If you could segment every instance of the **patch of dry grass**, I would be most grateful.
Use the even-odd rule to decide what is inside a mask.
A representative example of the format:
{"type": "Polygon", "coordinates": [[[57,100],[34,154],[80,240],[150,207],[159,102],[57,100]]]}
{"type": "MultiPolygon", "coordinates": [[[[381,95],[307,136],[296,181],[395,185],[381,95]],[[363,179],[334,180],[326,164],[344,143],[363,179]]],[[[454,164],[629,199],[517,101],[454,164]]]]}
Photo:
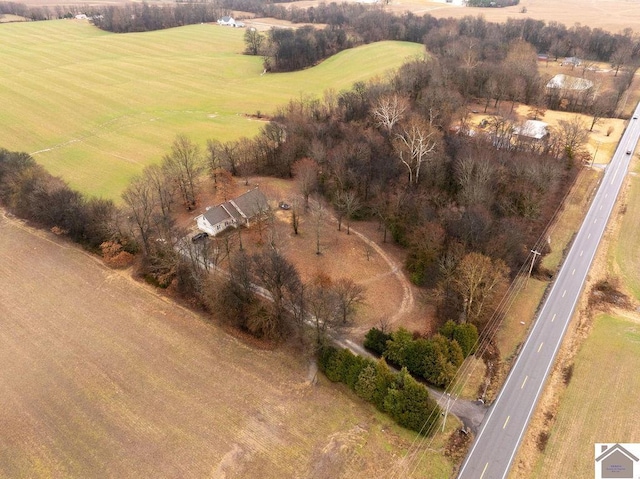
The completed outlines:
{"type": "Polygon", "coordinates": [[[584,169],[577,178],[572,189],[566,199],[555,221],[548,230],[547,235],[550,242],[551,251],[543,258],[542,265],[543,267],[555,272],[559,266],[564,256],[565,251],[569,243],[577,232],[583,220],[602,173],[598,170],[584,169]]]}
{"type": "Polygon", "coordinates": [[[640,235],[640,178],[634,173],[627,178],[628,188],[624,194],[620,230],[618,241],[612,242],[609,253],[610,257],[609,266],[613,275],[620,277],[626,287],[638,302],[640,299],[640,257],[640,243],[638,239],[640,235]]]}
{"type": "Polygon", "coordinates": [[[637,392],[640,388],[640,375],[636,374],[640,366],[640,322],[614,315],[601,314],[596,318],[592,331],[575,358],[571,382],[562,396],[556,419],[550,433],[545,452],[536,463],[532,477],[539,478],[576,477],[593,477],[594,442],[640,442],[640,430],[637,426],[636,412],[633,405],[637,403],[637,392]]]}

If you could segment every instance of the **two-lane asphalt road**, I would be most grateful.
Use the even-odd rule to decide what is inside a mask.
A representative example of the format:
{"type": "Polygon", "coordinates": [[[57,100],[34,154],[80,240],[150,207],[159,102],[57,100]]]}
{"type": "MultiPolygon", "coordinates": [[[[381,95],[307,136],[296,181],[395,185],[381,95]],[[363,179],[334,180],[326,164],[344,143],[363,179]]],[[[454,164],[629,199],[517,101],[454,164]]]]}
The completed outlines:
{"type": "MultiPolygon", "coordinates": [[[[640,119],[631,119],[613,158],[607,168],[590,208],[528,337],[498,397],[491,407],[459,473],[459,479],[500,479],[506,477],[552,365],[582,290],[586,277],[627,172],[629,163],[640,136],[640,119]]],[[[640,116],[640,103],[633,114],[634,118],[640,116]]]]}

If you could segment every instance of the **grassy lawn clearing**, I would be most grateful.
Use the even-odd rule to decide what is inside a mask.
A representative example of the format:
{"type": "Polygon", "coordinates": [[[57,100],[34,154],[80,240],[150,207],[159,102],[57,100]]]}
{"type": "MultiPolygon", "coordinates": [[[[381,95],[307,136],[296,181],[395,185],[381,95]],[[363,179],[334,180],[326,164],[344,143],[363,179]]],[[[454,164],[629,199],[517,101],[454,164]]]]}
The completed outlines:
{"type": "Polygon", "coordinates": [[[264,124],[245,115],[269,114],[292,98],[318,97],[329,88],[339,91],[348,88],[356,81],[367,80],[399,66],[408,58],[424,53],[424,46],[402,42],[383,42],[345,51],[313,68],[294,73],[262,75],[262,58],[242,55],[244,30],[204,24],[144,33],[114,34],[101,31],[84,21],[63,20],[2,25],[1,31],[0,75],[0,147],[29,152],[53,174],[62,176],[74,187],[86,193],[117,199],[130,178],[148,164],[158,161],[168,151],[176,133],[186,134],[203,146],[210,137],[223,141],[255,135],[264,124]]]}
{"type": "Polygon", "coordinates": [[[582,478],[593,477],[594,459],[594,442],[639,442],[640,438],[636,409],[638,392],[640,388],[640,377],[637,373],[640,368],[640,319],[637,314],[635,320],[601,313],[595,320],[594,327],[575,358],[572,380],[562,396],[555,424],[551,430],[545,453],[538,459],[532,477],[539,478],[578,477],[582,478]]]}

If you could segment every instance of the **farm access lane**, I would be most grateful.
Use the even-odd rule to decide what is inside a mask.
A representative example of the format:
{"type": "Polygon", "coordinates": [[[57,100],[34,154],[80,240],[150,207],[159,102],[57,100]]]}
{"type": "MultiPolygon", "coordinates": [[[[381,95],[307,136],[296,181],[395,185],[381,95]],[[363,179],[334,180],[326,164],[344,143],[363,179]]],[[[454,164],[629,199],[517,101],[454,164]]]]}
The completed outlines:
{"type": "MultiPolygon", "coordinates": [[[[508,475],[511,465],[537,402],[581,293],[589,270],[626,175],[631,158],[640,137],[640,119],[635,119],[631,119],[611,162],[607,167],[597,192],[581,226],[523,347],[500,393],[491,408],[459,472],[458,479],[504,479],[508,475]]],[[[634,118],[640,116],[640,103],[632,114],[634,118]]]]}

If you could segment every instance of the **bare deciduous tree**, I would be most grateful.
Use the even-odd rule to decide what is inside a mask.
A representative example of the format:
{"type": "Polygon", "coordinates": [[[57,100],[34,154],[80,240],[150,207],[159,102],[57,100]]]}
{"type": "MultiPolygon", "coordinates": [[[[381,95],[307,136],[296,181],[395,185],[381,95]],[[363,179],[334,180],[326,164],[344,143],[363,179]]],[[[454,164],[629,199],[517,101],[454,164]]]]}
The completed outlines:
{"type": "Polygon", "coordinates": [[[562,149],[569,159],[573,159],[577,157],[584,148],[588,140],[589,133],[582,119],[578,116],[574,116],[571,120],[560,120],[559,122],[558,141],[560,141],[562,149]]]}
{"type": "Polygon", "coordinates": [[[508,273],[508,268],[502,260],[494,260],[479,253],[470,253],[465,255],[457,266],[454,275],[454,287],[461,296],[464,302],[463,308],[465,321],[478,324],[482,319],[486,308],[495,298],[501,287],[505,284],[508,273]]]}
{"type": "Polygon", "coordinates": [[[325,338],[326,332],[330,326],[338,324],[339,310],[338,299],[333,288],[333,283],[330,277],[324,273],[318,273],[313,279],[307,289],[307,300],[308,310],[310,314],[316,330],[316,343],[321,345],[325,338]]]}
{"type": "Polygon", "coordinates": [[[407,168],[409,175],[409,184],[412,185],[419,182],[421,168],[424,162],[430,159],[439,145],[440,139],[440,133],[430,122],[414,116],[409,119],[405,124],[400,127],[400,132],[395,135],[395,146],[396,152],[402,164],[407,168]]]}
{"type": "Polygon", "coordinates": [[[492,202],[493,192],[492,183],[495,167],[491,162],[490,158],[484,157],[479,157],[469,154],[459,157],[455,164],[455,173],[456,179],[460,187],[459,198],[460,203],[469,206],[477,204],[481,204],[488,207],[492,202]]]}
{"type": "Polygon", "coordinates": [[[157,201],[154,189],[147,178],[139,176],[133,178],[121,196],[128,208],[129,218],[136,225],[145,255],[149,252],[153,225],[152,220],[157,201]]]}
{"type": "Polygon", "coordinates": [[[405,112],[409,106],[408,100],[405,98],[400,96],[396,93],[388,95],[384,95],[379,98],[372,110],[372,114],[378,126],[390,132],[397,123],[402,120],[405,112]]]}
{"type": "Polygon", "coordinates": [[[615,76],[619,76],[618,75],[620,68],[629,63],[632,57],[633,51],[631,44],[627,43],[624,43],[617,48],[615,52],[611,55],[610,60],[612,68],[615,69],[615,76]]]}
{"type": "Polygon", "coordinates": [[[282,331],[286,318],[287,307],[291,302],[290,298],[300,294],[302,286],[298,273],[293,265],[289,262],[275,250],[270,249],[258,254],[251,255],[251,269],[258,284],[263,287],[270,293],[272,302],[272,314],[255,319],[261,323],[259,329],[269,337],[275,337],[282,331]]]}
{"type": "Polygon", "coordinates": [[[334,203],[338,214],[338,230],[341,230],[342,219],[346,217],[347,227],[347,234],[350,234],[350,226],[353,215],[356,214],[361,207],[361,203],[357,195],[354,191],[350,190],[348,191],[338,191],[336,195],[334,203]]]}
{"type": "Polygon", "coordinates": [[[262,46],[264,42],[265,38],[255,27],[251,27],[246,30],[244,35],[245,47],[245,53],[249,55],[260,55],[262,51],[262,46]]]}
{"type": "Polygon", "coordinates": [[[321,254],[321,237],[324,224],[325,220],[327,216],[327,211],[323,205],[319,201],[315,201],[312,205],[311,217],[312,217],[316,239],[316,254],[319,255],[321,254]]]}
{"type": "Polygon", "coordinates": [[[299,191],[303,196],[305,204],[305,212],[309,207],[309,196],[316,190],[318,182],[318,164],[313,160],[309,158],[302,158],[294,163],[292,168],[293,170],[294,177],[297,183],[299,191]]]}
{"type": "Polygon", "coordinates": [[[178,135],[172,144],[171,153],[165,156],[163,160],[163,168],[165,169],[167,176],[173,180],[179,190],[185,205],[189,210],[193,209],[197,203],[198,185],[199,176],[204,172],[203,162],[199,147],[184,135],[178,135]]]}
{"type": "Polygon", "coordinates": [[[353,315],[357,306],[363,304],[365,299],[365,288],[349,278],[342,278],[335,282],[333,289],[335,292],[338,307],[343,324],[346,324],[353,315]]]}

